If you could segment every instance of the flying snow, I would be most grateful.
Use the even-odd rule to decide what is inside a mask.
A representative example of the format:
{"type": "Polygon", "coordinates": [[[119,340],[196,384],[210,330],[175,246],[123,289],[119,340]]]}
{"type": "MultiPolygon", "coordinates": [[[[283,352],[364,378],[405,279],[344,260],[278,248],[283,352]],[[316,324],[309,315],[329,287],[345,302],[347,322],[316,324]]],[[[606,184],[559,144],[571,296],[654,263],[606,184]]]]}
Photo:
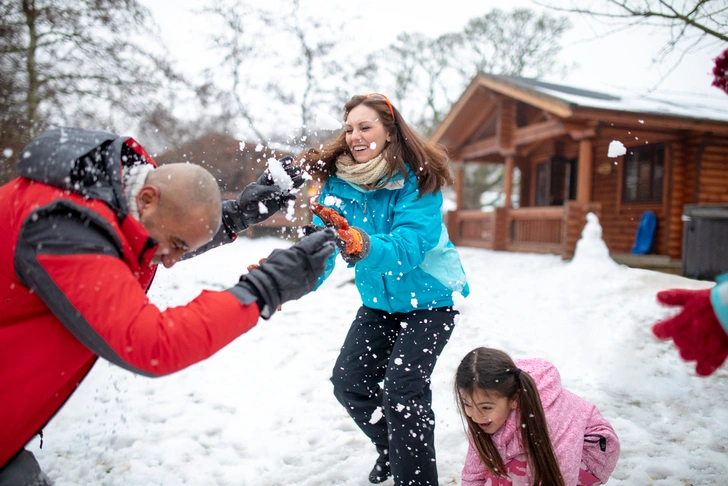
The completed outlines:
{"type": "Polygon", "coordinates": [[[624,145],[620,142],[614,139],[609,145],[608,150],[608,157],[617,157],[626,154],[626,149],[624,145]]]}

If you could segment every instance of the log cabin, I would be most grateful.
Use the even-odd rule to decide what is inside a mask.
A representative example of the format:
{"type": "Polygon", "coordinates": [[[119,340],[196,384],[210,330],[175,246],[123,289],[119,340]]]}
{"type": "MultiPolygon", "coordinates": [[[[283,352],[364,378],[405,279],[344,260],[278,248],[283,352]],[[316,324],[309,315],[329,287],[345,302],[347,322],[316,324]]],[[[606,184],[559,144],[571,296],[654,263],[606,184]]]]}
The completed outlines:
{"type": "Polygon", "coordinates": [[[543,82],[538,80],[480,73],[475,77],[432,136],[432,140],[447,147],[456,175],[456,209],[446,214],[448,229],[454,244],[498,250],[550,253],[571,259],[589,212],[597,214],[603,231],[603,238],[612,255],[630,255],[639,223],[645,211],[653,211],[657,222],[650,254],[667,261],[681,262],[683,247],[683,212],[685,205],[728,204],[728,97],[716,89],[716,97],[691,102],[667,100],[653,96],[641,97],[628,93],[606,93],[543,82]],[[471,164],[501,164],[504,169],[504,205],[488,212],[477,209],[464,209],[462,203],[464,169],[471,164]],[[623,152],[616,156],[609,144],[623,152]],[[514,187],[514,174],[517,170],[519,183],[514,187]]]}

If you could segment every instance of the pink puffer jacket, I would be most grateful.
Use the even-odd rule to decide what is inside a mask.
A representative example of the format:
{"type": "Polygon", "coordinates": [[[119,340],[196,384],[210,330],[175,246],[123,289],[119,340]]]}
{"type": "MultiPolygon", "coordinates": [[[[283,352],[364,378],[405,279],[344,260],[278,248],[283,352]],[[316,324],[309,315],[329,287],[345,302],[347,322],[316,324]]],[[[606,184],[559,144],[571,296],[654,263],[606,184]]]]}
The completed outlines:
{"type": "MultiPolygon", "coordinates": [[[[540,358],[519,360],[516,363],[518,367],[533,377],[539,391],[544,409],[552,443],[566,486],[576,486],[582,461],[595,476],[604,484],[615,468],[620,450],[619,440],[611,426],[594,405],[586,401],[562,387],[559,371],[550,363],[540,358]]],[[[521,437],[520,416],[517,408],[511,412],[505,424],[496,432],[491,437],[505,464],[520,454],[524,453],[521,437]]],[[[489,471],[481,461],[469,437],[469,446],[462,474],[462,486],[484,486],[489,471]]],[[[527,484],[531,484],[531,472],[527,469],[527,484]]]]}

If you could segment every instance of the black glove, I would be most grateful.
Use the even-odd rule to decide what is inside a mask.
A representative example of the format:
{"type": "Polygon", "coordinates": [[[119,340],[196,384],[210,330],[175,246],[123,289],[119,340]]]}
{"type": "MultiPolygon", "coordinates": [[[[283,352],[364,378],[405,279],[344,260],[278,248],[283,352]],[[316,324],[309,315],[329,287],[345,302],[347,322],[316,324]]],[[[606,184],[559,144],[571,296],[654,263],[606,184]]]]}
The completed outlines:
{"type": "Polygon", "coordinates": [[[236,286],[240,292],[236,292],[232,289],[234,294],[253,294],[260,310],[261,317],[268,319],[278,308],[282,304],[288,301],[297,299],[314,289],[319,277],[323,274],[327,260],[335,251],[335,234],[333,230],[327,229],[304,238],[291,248],[274,250],[267,258],[261,261],[258,267],[251,270],[240,278],[239,282],[236,286]]]}
{"type": "MultiPolygon", "coordinates": [[[[343,260],[349,264],[355,264],[367,257],[370,252],[371,246],[371,241],[369,235],[360,228],[351,226],[344,230],[337,230],[336,245],[339,249],[343,260]],[[353,232],[357,232],[361,238],[361,248],[356,252],[351,252],[352,246],[356,246],[353,241],[356,240],[353,232]]],[[[320,226],[311,224],[312,225],[306,225],[301,228],[304,235],[310,235],[323,230],[327,227],[320,226]]]]}
{"type": "Polygon", "coordinates": [[[274,180],[268,169],[254,182],[248,185],[235,200],[223,200],[222,205],[222,215],[224,224],[229,236],[242,232],[250,225],[260,223],[282,209],[288,206],[289,201],[295,200],[295,195],[291,191],[298,189],[304,182],[302,167],[294,166],[292,157],[286,156],[279,161],[286,172],[291,178],[292,186],[289,190],[284,190],[274,184],[274,180]],[[261,210],[261,204],[265,209],[261,210]]]}

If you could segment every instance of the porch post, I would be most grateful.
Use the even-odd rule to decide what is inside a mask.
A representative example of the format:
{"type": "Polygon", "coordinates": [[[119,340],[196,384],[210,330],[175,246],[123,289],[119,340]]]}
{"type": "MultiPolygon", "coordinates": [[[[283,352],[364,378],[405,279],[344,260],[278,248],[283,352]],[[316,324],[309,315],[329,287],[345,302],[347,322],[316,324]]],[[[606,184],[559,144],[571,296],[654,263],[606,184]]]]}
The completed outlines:
{"type": "Polygon", "coordinates": [[[463,189],[464,177],[464,163],[458,162],[455,166],[456,178],[455,182],[456,200],[456,210],[458,211],[462,210],[463,189]]]}
{"type": "Polygon", "coordinates": [[[579,143],[578,173],[577,188],[577,201],[584,204],[589,203],[591,199],[592,171],[593,147],[592,140],[588,138],[582,138],[579,143]]]}
{"type": "Polygon", "coordinates": [[[514,161],[514,156],[510,155],[505,157],[505,169],[504,167],[505,174],[504,187],[505,199],[505,203],[504,208],[509,209],[512,207],[511,200],[512,191],[513,187],[513,172],[515,160],[514,161]]]}

